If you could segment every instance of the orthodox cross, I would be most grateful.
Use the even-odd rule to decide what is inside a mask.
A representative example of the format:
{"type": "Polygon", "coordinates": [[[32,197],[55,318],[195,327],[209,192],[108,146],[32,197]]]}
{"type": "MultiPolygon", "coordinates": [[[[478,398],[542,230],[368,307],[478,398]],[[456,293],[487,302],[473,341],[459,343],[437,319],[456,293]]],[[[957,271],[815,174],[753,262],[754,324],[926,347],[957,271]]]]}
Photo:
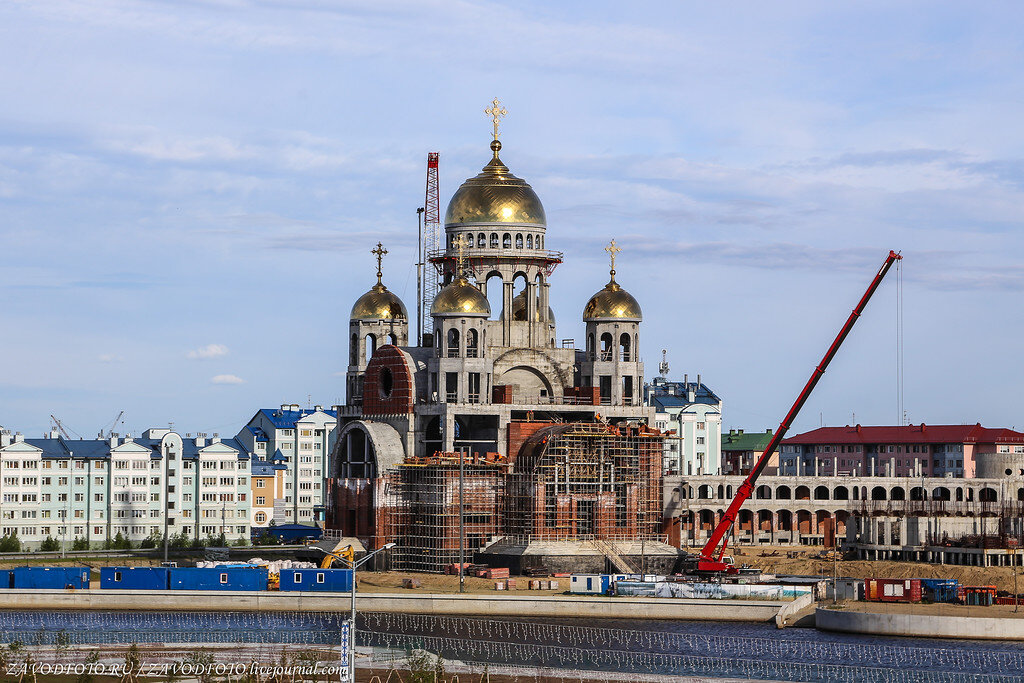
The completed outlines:
{"type": "Polygon", "coordinates": [[[613,238],[610,243],[604,250],[610,254],[611,273],[613,277],[615,273],[615,263],[616,255],[623,250],[619,247],[618,247],[616,242],[613,238]]]}
{"type": "Polygon", "coordinates": [[[463,277],[464,255],[464,251],[468,244],[464,234],[460,234],[453,242],[453,246],[456,248],[457,256],[457,266],[456,277],[463,277]]]}
{"type": "Polygon", "coordinates": [[[378,284],[381,284],[382,278],[382,270],[381,265],[383,256],[387,254],[388,250],[383,247],[381,242],[378,242],[375,249],[371,250],[372,254],[376,255],[377,261],[377,270],[378,284]]]}
{"type": "Polygon", "coordinates": [[[505,117],[508,113],[506,109],[500,105],[500,101],[496,98],[492,102],[492,106],[483,112],[490,117],[491,117],[494,129],[493,134],[495,140],[497,140],[499,136],[499,128],[500,118],[505,117]]]}

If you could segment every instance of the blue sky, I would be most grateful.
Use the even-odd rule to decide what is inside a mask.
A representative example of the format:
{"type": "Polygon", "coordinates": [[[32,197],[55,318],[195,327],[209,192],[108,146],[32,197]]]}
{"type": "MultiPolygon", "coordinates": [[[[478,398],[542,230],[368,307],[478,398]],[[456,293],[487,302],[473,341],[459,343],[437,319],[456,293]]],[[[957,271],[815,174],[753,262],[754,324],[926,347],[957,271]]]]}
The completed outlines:
{"type": "MultiPolygon", "coordinates": [[[[640,347],[650,375],[666,347],[674,377],[698,374],[725,399],[725,426],[759,429],[775,426],[890,248],[904,252],[906,410],[911,421],[1024,427],[1020,409],[1023,267],[1024,161],[1021,8],[1017,3],[561,3],[253,1],[14,1],[0,6],[0,230],[3,345],[0,360],[0,425],[36,435],[48,427],[51,412],[82,436],[91,436],[125,410],[124,432],[172,423],[183,431],[235,432],[261,405],[342,401],[347,319],[352,301],[373,283],[372,245],[386,243],[385,281],[414,308],[416,208],[422,204],[425,154],[440,150],[442,203],[488,160],[489,124],[481,110],[497,95],[508,108],[501,158],[539,192],[550,220],[546,246],[567,253],[551,284],[559,337],[582,339],[581,307],[606,281],[605,243],[614,236],[622,246],[618,277],[645,309],[640,347]]],[[[895,277],[878,294],[794,427],[896,421],[895,277]]]]}

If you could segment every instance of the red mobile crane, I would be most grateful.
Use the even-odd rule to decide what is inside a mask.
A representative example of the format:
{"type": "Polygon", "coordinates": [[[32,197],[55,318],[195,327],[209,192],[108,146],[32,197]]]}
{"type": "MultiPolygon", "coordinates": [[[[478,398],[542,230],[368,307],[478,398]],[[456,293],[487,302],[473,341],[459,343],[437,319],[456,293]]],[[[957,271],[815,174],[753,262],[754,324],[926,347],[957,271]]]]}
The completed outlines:
{"type": "Polygon", "coordinates": [[[898,252],[890,251],[885,261],[808,381],[749,474],[737,491],[736,495],[701,551],[696,563],[696,570],[700,573],[737,573],[736,567],[723,561],[727,543],[726,536],[733,524],[742,505],[754,492],[754,484],[783,439],[790,426],[861,314],[877,288],[893,264],[903,258],[898,252]]]}

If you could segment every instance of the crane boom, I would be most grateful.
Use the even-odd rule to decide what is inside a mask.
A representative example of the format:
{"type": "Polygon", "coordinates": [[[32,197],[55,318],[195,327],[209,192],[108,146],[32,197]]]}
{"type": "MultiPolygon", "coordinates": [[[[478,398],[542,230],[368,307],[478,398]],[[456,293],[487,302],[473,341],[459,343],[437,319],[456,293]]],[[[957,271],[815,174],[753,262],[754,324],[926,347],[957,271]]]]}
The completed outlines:
{"type": "Polygon", "coordinates": [[[703,547],[697,565],[699,572],[716,572],[729,571],[731,566],[722,561],[727,543],[725,538],[733,524],[743,503],[752,495],[756,481],[781,442],[792,423],[851,330],[879,285],[893,264],[903,258],[898,252],[890,251],[885,261],[820,362],[811,375],[806,384],[745,480],[739,487],[733,500],[703,547]]]}

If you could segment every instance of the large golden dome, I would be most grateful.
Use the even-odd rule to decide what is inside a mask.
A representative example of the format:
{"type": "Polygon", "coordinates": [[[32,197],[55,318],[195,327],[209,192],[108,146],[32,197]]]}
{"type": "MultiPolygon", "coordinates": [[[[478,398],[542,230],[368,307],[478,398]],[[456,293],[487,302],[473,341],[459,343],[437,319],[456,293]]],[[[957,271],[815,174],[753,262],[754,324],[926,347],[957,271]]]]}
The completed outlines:
{"type": "Polygon", "coordinates": [[[445,217],[445,226],[505,223],[546,227],[546,216],[540,199],[528,183],[512,174],[497,155],[502,145],[496,140],[491,143],[494,156],[478,175],[465,181],[454,194],[448,205],[445,217]]]}
{"type": "Polygon", "coordinates": [[[605,287],[590,298],[584,309],[583,316],[584,321],[615,320],[620,320],[640,322],[642,318],[642,311],[636,299],[620,286],[614,279],[614,273],[611,279],[605,287]]]}
{"type": "Polygon", "coordinates": [[[408,320],[406,308],[398,296],[388,290],[380,281],[358,299],[353,306],[350,317],[353,320],[408,320]]]}
{"type": "Polygon", "coordinates": [[[490,307],[488,301],[479,288],[470,283],[464,276],[460,276],[444,287],[435,297],[430,310],[430,315],[434,317],[490,317],[490,307]]]}

